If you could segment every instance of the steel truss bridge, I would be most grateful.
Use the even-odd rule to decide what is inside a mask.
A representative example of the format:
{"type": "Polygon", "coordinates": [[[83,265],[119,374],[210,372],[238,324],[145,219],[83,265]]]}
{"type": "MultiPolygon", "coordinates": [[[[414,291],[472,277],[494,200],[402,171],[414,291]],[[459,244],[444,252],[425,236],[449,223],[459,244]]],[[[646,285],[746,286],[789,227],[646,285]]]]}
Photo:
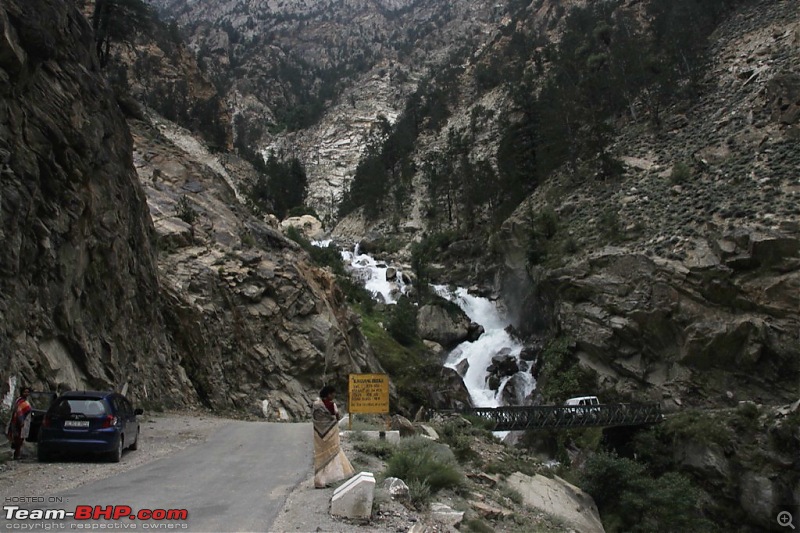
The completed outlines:
{"type": "Polygon", "coordinates": [[[600,427],[633,426],[658,423],[663,420],[660,404],[605,404],[590,406],[509,406],[493,408],[469,408],[459,411],[461,414],[484,419],[493,423],[492,431],[538,429],[552,429],[586,427],[600,427]]]}

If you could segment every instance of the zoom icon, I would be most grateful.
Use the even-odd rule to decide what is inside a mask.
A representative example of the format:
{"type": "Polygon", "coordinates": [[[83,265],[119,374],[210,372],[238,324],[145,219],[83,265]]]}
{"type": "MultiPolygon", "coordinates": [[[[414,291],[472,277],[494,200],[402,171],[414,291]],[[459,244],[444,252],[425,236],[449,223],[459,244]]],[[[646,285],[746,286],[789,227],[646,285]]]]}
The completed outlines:
{"type": "Polygon", "coordinates": [[[793,530],[797,529],[793,524],[793,518],[792,514],[787,511],[783,511],[777,514],[777,520],[778,524],[782,527],[787,527],[793,530]]]}

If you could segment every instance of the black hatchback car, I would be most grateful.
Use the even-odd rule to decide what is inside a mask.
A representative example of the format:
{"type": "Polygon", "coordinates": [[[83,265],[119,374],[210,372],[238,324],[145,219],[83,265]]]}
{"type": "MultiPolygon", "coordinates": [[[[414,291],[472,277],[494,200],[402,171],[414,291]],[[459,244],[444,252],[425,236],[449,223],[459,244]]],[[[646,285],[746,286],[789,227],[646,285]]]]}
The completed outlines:
{"type": "Polygon", "coordinates": [[[140,426],[136,416],[143,413],[142,409],[134,409],[129,400],[119,393],[108,391],[70,391],[60,395],[47,411],[39,431],[38,442],[38,459],[45,462],[55,455],[68,453],[77,454],[91,453],[104,455],[113,462],[119,462],[124,449],[138,449],[140,426]]]}

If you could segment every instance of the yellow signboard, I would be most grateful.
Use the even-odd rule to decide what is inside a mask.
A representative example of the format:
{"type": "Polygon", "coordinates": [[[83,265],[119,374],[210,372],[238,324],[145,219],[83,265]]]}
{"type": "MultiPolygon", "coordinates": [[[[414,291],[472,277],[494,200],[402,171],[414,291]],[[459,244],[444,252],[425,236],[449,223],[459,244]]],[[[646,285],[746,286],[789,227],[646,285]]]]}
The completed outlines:
{"type": "Polygon", "coordinates": [[[389,414],[389,379],[387,374],[349,374],[349,391],[348,412],[353,413],[376,414],[389,414]]]}

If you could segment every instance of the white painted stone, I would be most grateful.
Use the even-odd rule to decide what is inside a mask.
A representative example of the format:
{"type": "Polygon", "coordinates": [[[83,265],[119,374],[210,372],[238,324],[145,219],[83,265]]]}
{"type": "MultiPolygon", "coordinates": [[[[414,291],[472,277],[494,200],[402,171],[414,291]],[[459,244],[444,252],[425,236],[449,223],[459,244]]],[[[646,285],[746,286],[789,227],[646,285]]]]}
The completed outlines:
{"type": "Polygon", "coordinates": [[[368,430],[359,432],[371,440],[386,440],[392,443],[398,443],[400,440],[400,434],[398,430],[384,431],[368,430]]]}
{"type": "Polygon", "coordinates": [[[262,413],[265,418],[269,418],[269,407],[270,403],[267,399],[261,401],[261,407],[262,413]]]}
{"type": "Polygon", "coordinates": [[[375,479],[373,474],[369,472],[360,472],[335,490],[332,497],[331,502],[330,515],[337,516],[353,519],[369,519],[371,516],[375,484],[375,479]]]}

